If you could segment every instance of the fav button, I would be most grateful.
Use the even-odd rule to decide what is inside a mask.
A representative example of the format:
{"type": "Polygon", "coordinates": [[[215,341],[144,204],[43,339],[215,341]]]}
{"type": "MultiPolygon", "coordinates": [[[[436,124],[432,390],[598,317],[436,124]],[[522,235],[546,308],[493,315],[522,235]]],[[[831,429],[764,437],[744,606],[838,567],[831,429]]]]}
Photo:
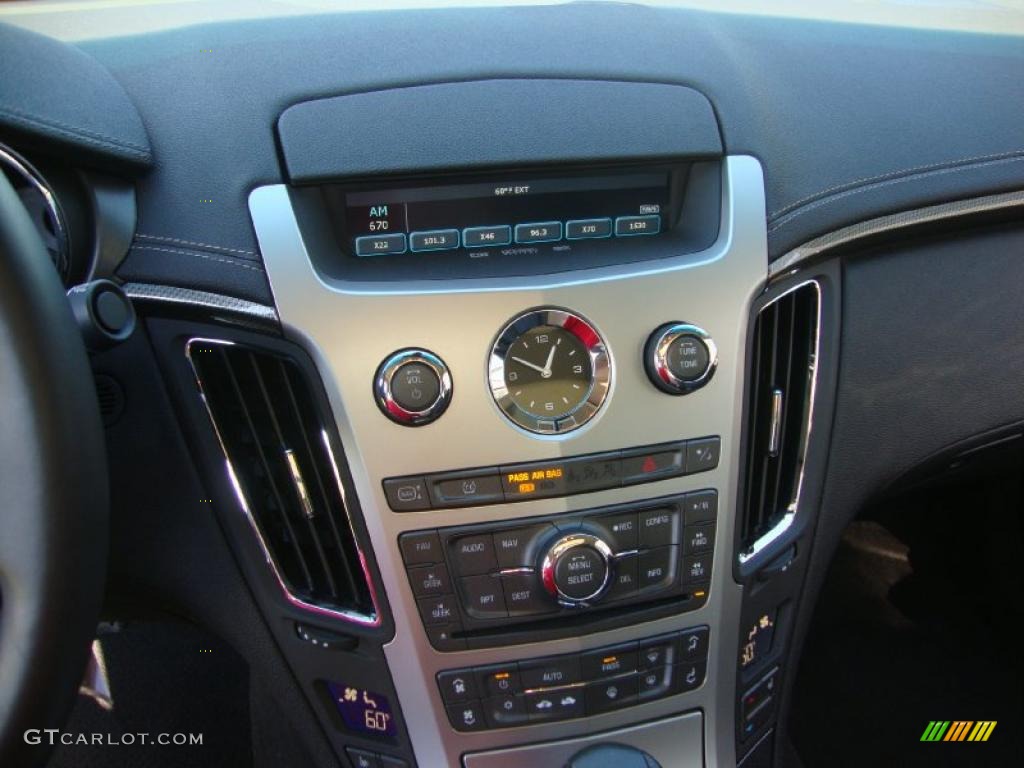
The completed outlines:
{"type": "Polygon", "coordinates": [[[565,237],[569,240],[573,240],[595,238],[607,238],[611,236],[612,232],[612,222],[610,218],[599,218],[595,219],[571,220],[566,222],[565,237]]]}
{"type": "Polygon", "coordinates": [[[443,563],[444,559],[441,549],[440,539],[435,531],[423,531],[419,532],[403,534],[400,538],[400,546],[404,562],[409,566],[422,564],[443,563]]]}
{"type": "Polygon", "coordinates": [[[515,239],[517,243],[528,244],[533,243],[557,241],[562,238],[562,223],[557,221],[543,222],[519,224],[515,226],[515,239]]]}
{"type": "Polygon", "coordinates": [[[409,238],[410,251],[417,252],[448,250],[459,248],[459,231],[455,229],[445,229],[410,233],[409,238]]]}

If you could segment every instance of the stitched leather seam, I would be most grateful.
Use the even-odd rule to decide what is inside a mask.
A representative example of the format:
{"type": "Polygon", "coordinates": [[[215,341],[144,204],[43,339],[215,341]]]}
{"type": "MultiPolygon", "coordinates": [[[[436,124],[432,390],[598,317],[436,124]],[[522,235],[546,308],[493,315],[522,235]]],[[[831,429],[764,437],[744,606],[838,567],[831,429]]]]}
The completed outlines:
{"type": "Polygon", "coordinates": [[[889,186],[908,181],[914,181],[927,177],[944,175],[969,170],[973,170],[984,166],[1015,162],[1024,160],[1024,156],[1004,158],[981,163],[976,163],[969,166],[960,166],[949,168],[944,168],[914,175],[915,176],[898,178],[860,187],[826,198],[780,218],[768,229],[768,233],[772,233],[799,217],[820,207],[837,201],[852,195],[889,186]]]}
{"type": "Polygon", "coordinates": [[[242,254],[257,258],[257,253],[248,250],[210,244],[197,241],[193,241],[169,237],[137,233],[135,237],[139,239],[149,240],[166,243],[173,243],[184,245],[198,246],[213,251],[221,251],[242,254]]]}
{"type": "Polygon", "coordinates": [[[36,127],[46,128],[55,132],[91,143],[110,148],[115,148],[150,159],[151,155],[150,151],[141,146],[102,134],[89,131],[52,120],[35,117],[9,106],[0,107],[0,113],[12,120],[36,127]]]}
{"type": "Polygon", "coordinates": [[[822,190],[800,199],[769,214],[769,220],[774,220],[778,217],[796,209],[805,203],[834,192],[869,184],[898,176],[915,174],[919,172],[933,170],[974,163],[985,164],[985,161],[990,161],[1024,155],[1024,150],[1015,150],[1008,152],[962,158],[954,160],[902,169],[847,182],[822,190]]]}
{"type": "Polygon", "coordinates": [[[259,267],[228,260],[227,258],[218,258],[214,256],[176,248],[170,248],[146,245],[133,245],[131,249],[132,251],[142,250],[155,251],[196,257],[260,273],[263,273],[263,269],[259,267]]]}

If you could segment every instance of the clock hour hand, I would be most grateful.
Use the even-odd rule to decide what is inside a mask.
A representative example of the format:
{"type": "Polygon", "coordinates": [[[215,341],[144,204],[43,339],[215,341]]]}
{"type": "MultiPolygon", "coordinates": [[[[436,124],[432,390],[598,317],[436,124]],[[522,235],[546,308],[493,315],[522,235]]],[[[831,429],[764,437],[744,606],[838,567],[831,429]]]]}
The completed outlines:
{"type": "Polygon", "coordinates": [[[556,349],[556,345],[552,344],[543,370],[543,374],[545,378],[550,377],[552,373],[551,368],[556,349]]]}
{"type": "Polygon", "coordinates": [[[512,356],[511,359],[527,367],[543,374],[547,369],[525,360],[518,357],[512,356]]]}

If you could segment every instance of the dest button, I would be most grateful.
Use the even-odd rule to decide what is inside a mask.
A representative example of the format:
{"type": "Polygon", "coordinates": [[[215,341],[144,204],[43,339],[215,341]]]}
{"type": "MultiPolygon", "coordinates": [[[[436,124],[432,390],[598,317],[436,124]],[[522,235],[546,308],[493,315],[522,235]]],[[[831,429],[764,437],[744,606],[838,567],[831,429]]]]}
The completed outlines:
{"type": "Polygon", "coordinates": [[[535,572],[503,573],[501,577],[504,591],[507,610],[510,617],[526,616],[554,612],[560,608],[541,586],[539,578],[535,572]]]}

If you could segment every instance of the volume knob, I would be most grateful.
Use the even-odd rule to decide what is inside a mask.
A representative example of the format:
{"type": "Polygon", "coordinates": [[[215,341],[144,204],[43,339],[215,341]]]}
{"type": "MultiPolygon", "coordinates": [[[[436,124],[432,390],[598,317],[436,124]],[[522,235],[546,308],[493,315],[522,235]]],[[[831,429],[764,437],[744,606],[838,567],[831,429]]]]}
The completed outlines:
{"type": "Polygon", "coordinates": [[[547,551],[542,561],[541,568],[542,581],[545,589],[561,603],[567,606],[586,606],[591,604],[603,594],[611,581],[613,556],[612,550],[606,542],[592,534],[581,533],[562,536],[547,551]]]}

